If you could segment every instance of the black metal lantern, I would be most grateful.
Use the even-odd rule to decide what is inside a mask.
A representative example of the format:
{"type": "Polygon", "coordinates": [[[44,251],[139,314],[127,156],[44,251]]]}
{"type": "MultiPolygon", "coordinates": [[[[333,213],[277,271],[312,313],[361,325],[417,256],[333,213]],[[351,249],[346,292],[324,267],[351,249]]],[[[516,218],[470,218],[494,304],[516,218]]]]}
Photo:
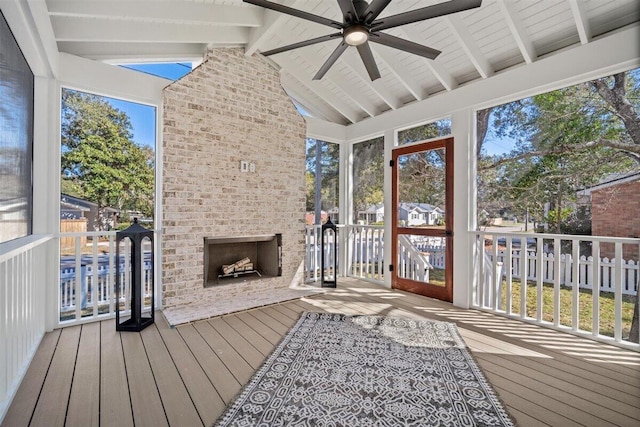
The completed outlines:
{"type": "Polygon", "coordinates": [[[153,276],[154,270],[153,266],[154,258],[153,231],[143,227],[138,223],[136,218],[131,226],[126,229],[116,233],[116,331],[139,331],[154,323],[154,297],[155,293],[153,276]],[[121,260],[120,251],[120,245],[123,240],[128,238],[130,242],[129,258],[125,255],[121,260]],[[143,279],[145,270],[149,272],[148,279],[147,294],[150,294],[150,308],[145,312],[145,283],[143,279]],[[150,258],[147,262],[144,258],[143,243],[144,245],[147,238],[150,249],[150,258]],[[150,268],[145,268],[146,263],[150,268]]]}
{"type": "Polygon", "coordinates": [[[337,226],[331,221],[331,217],[329,216],[326,222],[322,225],[321,230],[321,286],[335,288],[337,283],[337,264],[338,260],[337,251],[337,241],[338,237],[337,226]]]}

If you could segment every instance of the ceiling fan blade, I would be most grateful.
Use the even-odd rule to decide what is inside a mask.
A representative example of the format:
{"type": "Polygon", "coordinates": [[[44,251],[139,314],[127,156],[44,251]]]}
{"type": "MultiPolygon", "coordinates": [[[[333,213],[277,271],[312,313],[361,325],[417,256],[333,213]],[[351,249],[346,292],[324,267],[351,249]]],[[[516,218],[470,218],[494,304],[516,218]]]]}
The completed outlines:
{"type": "Polygon", "coordinates": [[[441,52],[441,51],[424,46],[405,39],[400,38],[384,33],[378,32],[370,33],[369,41],[373,42],[401,50],[430,59],[435,59],[441,52]]]}
{"type": "Polygon", "coordinates": [[[446,15],[474,8],[481,7],[482,0],[451,0],[446,2],[410,11],[387,17],[371,22],[372,31],[377,31],[391,28],[432,18],[446,15]]]}
{"type": "Polygon", "coordinates": [[[373,81],[381,77],[377,66],[370,47],[368,43],[365,43],[357,46],[358,51],[368,73],[371,80],[373,81]]]}
{"type": "Polygon", "coordinates": [[[306,12],[266,0],[243,0],[244,2],[286,14],[303,19],[342,30],[344,24],[323,17],[306,12]]]}
{"type": "Polygon", "coordinates": [[[369,24],[373,22],[384,9],[392,0],[372,0],[368,7],[365,10],[360,18],[364,23],[369,24]]]}
{"type": "Polygon", "coordinates": [[[327,35],[292,44],[284,46],[278,48],[263,52],[261,52],[263,56],[268,56],[299,48],[323,42],[342,37],[342,33],[335,33],[333,34],[327,35]]]}
{"type": "Polygon", "coordinates": [[[344,23],[353,23],[358,21],[358,18],[356,10],[353,4],[352,0],[337,0],[340,8],[342,12],[343,16],[344,23]]]}
{"type": "Polygon", "coordinates": [[[320,69],[313,78],[313,80],[320,80],[348,47],[348,45],[343,41],[338,46],[330,56],[325,62],[320,69]]]}

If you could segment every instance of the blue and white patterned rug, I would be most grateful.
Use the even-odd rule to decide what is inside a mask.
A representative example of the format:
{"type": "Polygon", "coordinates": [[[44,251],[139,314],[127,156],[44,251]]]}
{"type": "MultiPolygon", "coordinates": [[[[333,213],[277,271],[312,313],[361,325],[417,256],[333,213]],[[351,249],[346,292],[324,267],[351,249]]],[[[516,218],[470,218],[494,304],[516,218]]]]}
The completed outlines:
{"type": "Polygon", "coordinates": [[[375,316],[352,316],[309,312],[304,314],[217,422],[216,426],[502,426],[514,426],[512,421],[472,357],[453,323],[375,316]]]}

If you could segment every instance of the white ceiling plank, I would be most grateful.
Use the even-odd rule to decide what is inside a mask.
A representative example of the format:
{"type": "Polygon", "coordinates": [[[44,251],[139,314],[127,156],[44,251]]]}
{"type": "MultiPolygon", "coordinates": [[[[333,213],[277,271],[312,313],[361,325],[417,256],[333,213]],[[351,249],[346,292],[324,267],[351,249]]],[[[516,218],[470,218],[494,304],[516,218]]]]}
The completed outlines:
{"type": "Polygon", "coordinates": [[[166,22],[197,23],[218,26],[230,25],[235,26],[258,27],[262,24],[262,14],[260,9],[240,6],[218,5],[209,3],[179,2],[173,2],[152,0],[138,1],[98,1],[76,0],[49,0],[47,3],[51,16],[65,16],[119,19],[143,21],[155,20],[166,22]]]}
{"type": "MultiPolygon", "coordinates": [[[[423,63],[429,68],[432,73],[440,82],[447,91],[454,90],[459,84],[451,74],[437,59],[431,60],[424,58],[423,63]]],[[[419,34],[417,32],[414,27],[407,26],[398,29],[397,31],[409,40],[416,42],[416,40],[420,40],[419,34]]]]}
{"type": "Polygon", "coordinates": [[[486,57],[479,48],[472,35],[465,25],[463,21],[460,17],[453,15],[449,15],[443,18],[467,55],[475,67],[478,72],[483,78],[487,78],[494,74],[493,68],[486,57]]]}
{"type": "Polygon", "coordinates": [[[590,42],[592,38],[591,30],[588,18],[586,14],[586,8],[585,3],[581,0],[569,0],[572,12],[581,43],[582,44],[586,44],[590,42]]]}
{"type": "MultiPolygon", "coordinates": [[[[360,109],[370,116],[373,117],[381,113],[380,109],[370,100],[338,75],[334,70],[330,70],[328,74],[323,77],[322,81],[325,82],[329,81],[340,89],[360,109]]],[[[323,65],[327,58],[313,53],[306,49],[296,49],[295,53],[314,69],[319,70],[323,65]]],[[[294,40],[297,35],[285,28],[280,29],[278,36],[288,40],[294,40]]],[[[290,55],[289,57],[281,57],[278,62],[281,64],[282,68],[287,68],[287,64],[293,62],[293,59],[290,55]]]]}
{"type": "Polygon", "coordinates": [[[294,104],[305,111],[312,116],[324,120],[331,121],[338,117],[338,121],[342,119],[337,113],[333,119],[328,115],[319,109],[317,103],[307,100],[304,95],[301,95],[298,89],[294,89],[294,86],[291,82],[295,80],[291,77],[285,79],[283,73],[283,77],[281,80],[282,87],[294,104]]]}
{"type": "MultiPolygon", "coordinates": [[[[291,17],[285,14],[255,6],[253,8],[263,13],[262,25],[259,27],[250,29],[249,40],[245,47],[245,55],[249,56],[251,55],[261,48],[262,44],[280,29],[286,21],[288,21],[291,17]]],[[[298,0],[294,2],[287,1],[279,2],[285,5],[297,9],[304,8],[302,0],[298,0]]]]}
{"type": "Polygon", "coordinates": [[[308,92],[313,93],[310,89],[294,76],[286,72],[281,72],[281,82],[287,94],[307,110],[311,114],[315,117],[337,123],[347,123],[348,121],[337,111],[331,106],[323,102],[322,104],[307,98],[306,93],[308,92]]]}
{"type": "Polygon", "coordinates": [[[385,48],[373,43],[370,44],[372,50],[379,60],[384,63],[387,68],[391,71],[402,84],[411,94],[416,100],[423,100],[427,95],[424,90],[415,80],[406,69],[396,65],[396,61],[394,59],[385,48]]]}
{"type": "Polygon", "coordinates": [[[472,84],[461,85],[456,91],[445,92],[408,105],[397,111],[390,111],[373,119],[364,120],[347,128],[348,141],[355,141],[372,134],[381,133],[385,130],[404,127],[408,125],[442,117],[446,114],[466,108],[481,109],[546,92],[640,66],[640,25],[634,24],[604,37],[595,39],[586,45],[577,44],[573,47],[544,57],[526,66],[516,67],[497,74],[493,78],[477,80],[472,84]]]}
{"type": "Polygon", "coordinates": [[[524,24],[518,13],[515,3],[508,0],[498,0],[498,3],[519,49],[526,63],[529,64],[533,62],[538,58],[533,43],[528,35],[524,24]]]}
{"type": "Polygon", "coordinates": [[[53,29],[48,15],[47,6],[44,0],[32,0],[27,3],[36,28],[39,34],[43,49],[51,70],[53,76],[57,76],[58,72],[58,61],[59,53],[53,29]]]}
{"type": "Polygon", "coordinates": [[[206,44],[201,44],[189,43],[185,44],[175,43],[166,44],[134,43],[113,43],[91,42],[59,42],[58,45],[61,51],[75,55],[104,62],[115,64],[130,63],[175,61],[193,62],[202,61],[204,53],[206,49],[206,44]]]}
{"type": "Polygon", "coordinates": [[[216,27],[201,25],[187,25],[145,22],[93,19],[84,19],[71,17],[53,16],[51,18],[57,41],[92,41],[115,42],[149,42],[206,43],[230,46],[244,45],[248,40],[248,28],[242,27],[232,27],[228,26],[216,27]]]}
{"type": "Polygon", "coordinates": [[[42,53],[43,49],[42,41],[37,28],[31,16],[31,12],[25,1],[17,0],[4,0],[0,2],[2,14],[7,22],[11,31],[19,46],[22,53],[34,75],[38,77],[53,77],[53,69],[52,65],[42,53]]]}
{"type": "Polygon", "coordinates": [[[305,119],[307,123],[307,135],[308,137],[327,142],[342,143],[346,140],[346,126],[321,120],[322,119],[311,117],[306,117],[305,119]]]}
{"type": "Polygon", "coordinates": [[[286,17],[281,13],[269,10],[265,10],[263,13],[263,24],[261,27],[253,28],[250,30],[248,42],[245,47],[245,55],[249,56],[256,52],[260,48],[263,43],[273,35],[286,19],[286,17]]]}
{"type": "Polygon", "coordinates": [[[368,86],[379,96],[381,100],[385,102],[390,108],[395,110],[401,106],[401,103],[397,96],[388,89],[382,81],[384,79],[378,79],[372,82],[361,60],[354,55],[348,55],[346,51],[340,58],[340,61],[346,65],[368,86]]]}
{"type": "Polygon", "coordinates": [[[283,70],[295,77],[303,85],[351,122],[355,123],[361,120],[357,112],[348,105],[338,99],[319,82],[311,80],[311,76],[306,73],[298,64],[290,63],[283,70]]]}

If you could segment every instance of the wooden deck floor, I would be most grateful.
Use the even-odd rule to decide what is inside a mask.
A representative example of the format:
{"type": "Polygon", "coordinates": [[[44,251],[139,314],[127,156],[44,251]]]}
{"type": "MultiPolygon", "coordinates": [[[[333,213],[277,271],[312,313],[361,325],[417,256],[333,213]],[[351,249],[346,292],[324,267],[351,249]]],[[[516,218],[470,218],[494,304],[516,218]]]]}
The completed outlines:
{"type": "Polygon", "coordinates": [[[345,278],[332,293],[215,318],[171,329],[161,315],[156,317],[157,323],[140,333],[116,333],[113,320],[56,330],[46,334],[2,426],[193,426],[211,425],[297,319],[301,311],[322,311],[355,314],[376,314],[435,319],[455,322],[469,347],[503,401],[520,426],[640,426],[640,354],[609,346],[478,311],[458,309],[449,304],[345,278]]]}

